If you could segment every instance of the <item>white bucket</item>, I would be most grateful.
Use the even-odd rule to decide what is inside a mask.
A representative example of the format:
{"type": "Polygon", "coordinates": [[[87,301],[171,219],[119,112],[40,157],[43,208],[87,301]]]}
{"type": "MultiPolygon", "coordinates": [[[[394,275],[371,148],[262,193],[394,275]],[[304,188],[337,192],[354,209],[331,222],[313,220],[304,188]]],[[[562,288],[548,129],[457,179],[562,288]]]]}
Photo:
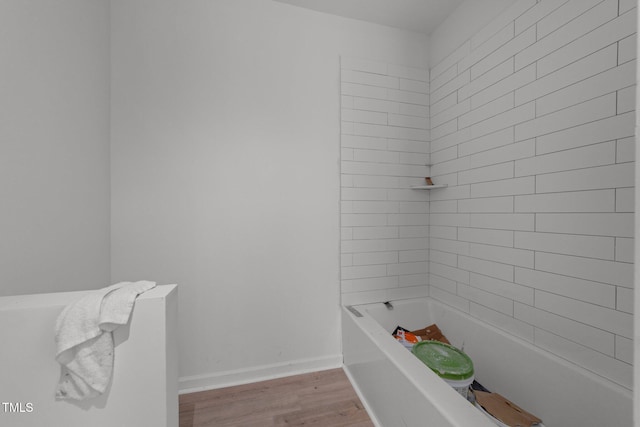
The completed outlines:
{"type": "Polygon", "coordinates": [[[466,399],[468,399],[468,394],[470,385],[474,382],[474,375],[469,378],[464,380],[451,380],[443,378],[442,379],[453,388],[462,396],[466,399]]]}

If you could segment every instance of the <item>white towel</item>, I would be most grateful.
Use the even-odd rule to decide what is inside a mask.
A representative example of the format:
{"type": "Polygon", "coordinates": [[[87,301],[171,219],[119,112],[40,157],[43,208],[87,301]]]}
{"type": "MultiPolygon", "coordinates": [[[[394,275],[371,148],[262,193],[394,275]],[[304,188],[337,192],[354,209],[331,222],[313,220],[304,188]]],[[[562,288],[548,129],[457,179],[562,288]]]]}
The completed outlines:
{"type": "Polygon", "coordinates": [[[114,347],[112,331],[128,322],[136,297],[140,294],[156,286],[155,282],[141,281],[135,283],[123,282],[96,291],[65,307],[57,319],[55,329],[55,339],[57,347],[56,359],[61,365],[61,375],[56,392],[56,398],[82,400],[99,396],[106,391],[113,373],[114,347]]]}

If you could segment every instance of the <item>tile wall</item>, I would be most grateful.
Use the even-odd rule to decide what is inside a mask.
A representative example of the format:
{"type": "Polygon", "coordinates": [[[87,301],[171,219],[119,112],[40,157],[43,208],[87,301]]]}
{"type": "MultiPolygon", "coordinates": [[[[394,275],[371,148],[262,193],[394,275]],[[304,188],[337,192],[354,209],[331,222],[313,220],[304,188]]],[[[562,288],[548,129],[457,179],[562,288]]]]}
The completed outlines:
{"type": "Polygon", "coordinates": [[[449,187],[429,192],[429,273],[430,295],[630,389],[632,385],[634,145],[636,1],[627,0],[521,0],[430,70],[431,176],[449,187]]]}
{"type": "Polygon", "coordinates": [[[429,95],[428,70],[372,61],[342,57],[341,62],[341,289],[343,305],[414,297],[427,295],[428,223],[428,191],[412,190],[409,186],[423,184],[429,161],[429,95]]]}

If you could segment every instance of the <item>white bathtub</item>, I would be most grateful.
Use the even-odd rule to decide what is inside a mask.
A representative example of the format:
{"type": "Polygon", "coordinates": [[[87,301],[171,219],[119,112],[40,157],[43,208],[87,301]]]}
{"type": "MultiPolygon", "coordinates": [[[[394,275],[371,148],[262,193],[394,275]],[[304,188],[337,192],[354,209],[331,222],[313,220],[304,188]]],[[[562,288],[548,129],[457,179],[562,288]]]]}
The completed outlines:
{"type": "Polygon", "coordinates": [[[343,307],[343,346],[345,370],[376,424],[385,427],[411,426],[496,427],[491,422],[400,344],[391,337],[390,333],[398,324],[409,329],[417,329],[436,323],[454,346],[461,347],[464,341],[464,350],[473,359],[476,379],[491,391],[498,392],[525,409],[540,417],[546,427],[624,427],[633,425],[632,392],[508,334],[430,298],[392,301],[393,310],[389,310],[381,303],[353,306],[362,318],[343,307]]]}

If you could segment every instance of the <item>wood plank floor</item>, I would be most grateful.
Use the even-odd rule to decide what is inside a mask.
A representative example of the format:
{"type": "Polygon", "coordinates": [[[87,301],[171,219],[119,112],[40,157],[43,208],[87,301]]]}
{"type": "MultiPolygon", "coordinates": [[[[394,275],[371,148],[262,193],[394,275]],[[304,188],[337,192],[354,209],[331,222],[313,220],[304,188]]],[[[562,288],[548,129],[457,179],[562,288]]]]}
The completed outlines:
{"type": "Polygon", "coordinates": [[[374,426],[342,369],[328,370],[256,383],[180,395],[180,427],[207,427],[211,426],[232,427],[307,426],[330,427],[370,427],[374,426]]]}

